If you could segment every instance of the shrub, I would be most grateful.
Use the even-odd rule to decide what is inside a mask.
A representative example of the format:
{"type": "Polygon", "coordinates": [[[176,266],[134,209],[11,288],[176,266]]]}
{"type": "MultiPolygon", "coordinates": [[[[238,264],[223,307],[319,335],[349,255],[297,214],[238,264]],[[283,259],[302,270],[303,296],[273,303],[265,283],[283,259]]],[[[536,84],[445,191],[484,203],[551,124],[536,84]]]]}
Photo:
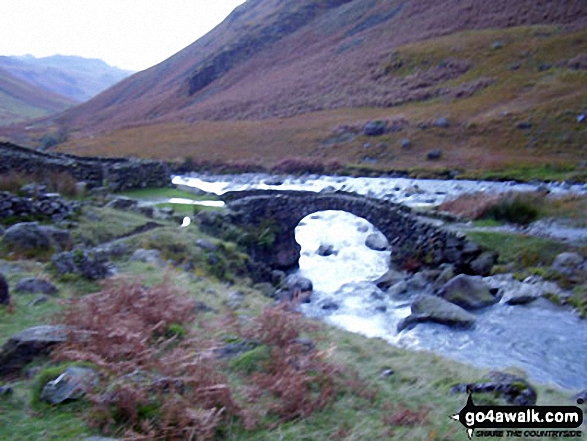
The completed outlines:
{"type": "Polygon", "coordinates": [[[537,198],[522,194],[514,195],[511,194],[488,208],[483,217],[490,218],[499,221],[503,221],[523,225],[527,225],[538,218],[539,214],[539,211],[536,199],[537,198]]]}
{"type": "Polygon", "coordinates": [[[489,193],[480,193],[466,194],[462,195],[452,200],[446,201],[439,206],[439,210],[446,211],[461,216],[472,219],[478,219],[482,218],[491,219],[498,221],[526,225],[537,219],[540,213],[539,208],[539,201],[540,195],[527,193],[507,193],[502,195],[489,193]]]}
{"type": "Polygon", "coordinates": [[[166,283],[148,289],[138,282],[118,279],[105,282],[101,291],[73,301],[65,315],[64,323],[76,330],[68,341],[55,351],[57,359],[93,361],[111,379],[107,393],[90,395],[94,408],[90,415],[91,423],[106,433],[122,428],[126,437],[137,439],[212,439],[222,423],[239,415],[241,411],[233,399],[226,377],[220,373],[217,364],[212,358],[202,355],[211,344],[195,339],[187,330],[188,323],[193,320],[196,309],[193,301],[166,283]]]}

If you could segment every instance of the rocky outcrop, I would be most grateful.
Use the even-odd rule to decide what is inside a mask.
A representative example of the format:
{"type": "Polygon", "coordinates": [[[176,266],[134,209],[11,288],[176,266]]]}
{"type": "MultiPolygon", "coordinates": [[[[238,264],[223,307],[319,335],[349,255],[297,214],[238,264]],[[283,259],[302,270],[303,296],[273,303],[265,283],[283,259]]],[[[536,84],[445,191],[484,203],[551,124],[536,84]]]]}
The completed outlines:
{"type": "Polygon", "coordinates": [[[77,249],[72,251],[59,253],[55,255],[51,258],[51,262],[55,270],[60,274],[77,274],[89,280],[98,280],[103,279],[113,274],[113,268],[109,261],[107,252],[98,249],[90,250],[81,250],[77,249]]]}
{"type": "MultiPolygon", "coordinates": [[[[302,4],[292,1],[290,6],[283,8],[275,17],[265,22],[264,26],[257,27],[226,45],[222,49],[200,63],[197,68],[188,79],[189,95],[195,94],[225,74],[234,67],[269,45],[271,45],[302,27],[320,15],[331,9],[350,2],[352,0],[319,0],[306,4],[302,4]]],[[[255,7],[255,2],[249,2],[240,7],[255,7]]]]}
{"type": "Polygon", "coordinates": [[[47,326],[39,326],[27,329],[9,338],[0,351],[0,375],[5,375],[11,373],[17,372],[24,366],[35,358],[39,356],[47,355],[56,344],[66,341],[68,332],[66,327],[62,326],[47,326]]]}
{"type": "Polygon", "coordinates": [[[80,398],[88,392],[98,384],[98,375],[93,369],[81,367],[71,366],[56,378],[46,383],[41,391],[40,398],[45,401],[51,404],[58,404],[68,400],[76,400],[80,398]]]}
{"type": "Polygon", "coordinates": [[[411,307],[411,315],[400,321],[397,327],[398,332],[414,326],[419,323],[430,322],[437,323],[457,328],[469,328],[473,326],[476,320],[474,316],[466,311],[462,308],[439,297],[424,294],[420,294],[413,301],[411,307]]]}
{"type": "Polygon", "coordinates": [[[42,175],[50,172],[70,174],[76,181],[84,181],[89,188],[99,187],[105,184],[113,191],[135,188],[154,187],[161,187],[168,184],[170,175],[169,169],[165,163],[151,160],[138,160],[122,158],[109,158],[79,157],[71,155],[55,153],[44,153],[20,147],[10,143],[0,142],[0,155],[3,159],[0,163],[0,174],[14,171],[42,175]]]}

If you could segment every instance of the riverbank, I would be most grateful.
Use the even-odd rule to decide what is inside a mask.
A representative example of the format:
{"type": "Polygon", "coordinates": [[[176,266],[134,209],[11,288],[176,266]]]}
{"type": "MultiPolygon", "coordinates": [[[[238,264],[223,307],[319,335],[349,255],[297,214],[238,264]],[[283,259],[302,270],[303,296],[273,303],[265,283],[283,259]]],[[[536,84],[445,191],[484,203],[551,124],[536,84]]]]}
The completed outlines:
{"type": "MultiPolygon", "coordinates": [[[[299,439],[305,437],[324,440],[330,437],[356,439],[467,439],[463,429],[446,417],[464,407],[466,396],[448,393],[452,385],[485,380],[489,370],[474,368],[433,354],[394,347],[380,339],[371,339],[314,321],[318,329],[299,336],[312,344],[321,361],[339,365],[350,376],[336,377],[335,401],[322,408],[283,421],[271,403],[280,406],[279,395],[265,394],[257,401],[248,401],[247,392],[257,368],[265,366],[264,350],[237,352],[236,358],[218,359],[218,371],[225,376],[238,405],[259,417],[259,426],[248,430],[241,417],[220,423],[216,437],[227,439],[299,439]]],[[[247,258],[235,245],[204,234],[194,222],[187,229],[178,226],[185,214],[164,210],[150,212],[139,204],[123,207],[127,203],[109,203],[110,197],[101,196],[83,202],[81,213],[68,224],[57,224],[57,228],[68,228],[75,247],[88,251],[75,253],[77,259],[89,259],[102,243],[117,244],[106,251],[108,268],[116,272],[116,278],[138,279],[144,287],[150,288],[166,282],[168,289],[182,291],[198,306],[194,321],[181,325],[189,337],[205,334],[211,338],[197,352],[239,343],[238,330],[227,323],[238,323],[245,328],[255,323],[265,309],[273,304],[273,288],[265,284],[256,286],[247,274],[247,258]],[[155,229],[142,231],[140,227],[152,222],[159,224],[155,229]]],[[[6,249],[7,259],[0,266],[11,290],[12,306],[1,307],[0,344],[4,344],[10,336],[31,326],[59,322],[69,304],[85,298],[91,293],[104,292],[105,287],[79,274],[60,274],[38,253],[28,258],[6,249]],[[15,287],[24,276],[50,281],[58,289],[57,294],[42,295],[17,291],[15,287]]],[[[0,427],[11,429],[7,436],[30,440],[54,436],[63,439],[81,439],[97,432],[84,422],[94,418],[93,399],[54,405],[45,404],[34,399],[40,377],[45,379],[48,369],[63,366],[62,361],[41,358],[22,368],[19,374],[3,378],[2,386],[12,388],[12,394],[0,396],[0,427]]],[[[552,385],[541,385],[531,381],[538,391],[538,405],[574,404],[572,397],[579,390],[562,390],[552,385]]],[[[108,369],[97,365],[100,381],[98,395],[116,379],[108,369]]],[[[121,419],[112,435],[124,438],[123,432],[130,427],[121,419]]],[[[155,409],[143,415],[152,423],[162,416],[155,409]]],[[[479,394],[475,402],[502,402],[479,394]]],[[[515,375],[525,375],[514,369],[515,375]]]]}

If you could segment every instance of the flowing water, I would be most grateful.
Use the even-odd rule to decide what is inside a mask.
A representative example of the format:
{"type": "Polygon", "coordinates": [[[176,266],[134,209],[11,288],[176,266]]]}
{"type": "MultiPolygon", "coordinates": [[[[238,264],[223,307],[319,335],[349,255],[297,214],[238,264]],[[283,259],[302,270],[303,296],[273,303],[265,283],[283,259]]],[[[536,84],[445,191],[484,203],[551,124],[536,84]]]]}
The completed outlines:
{"type": "MultiPolygon", "coordinates": [[[[311,215],[304,219],[296,229],[296,239],[302,248],[298,272],[314,282],[313,302],[300,306],[305,315],[321,319],[346,330],[384,339],[391,344],[415,350],[427,350],[475,365],[501,369],[512,366],[525,370],[532,380],[577,390],[587,388],[587,320],[581,320],[570,311],[541,299],[529,305],[510,306],[502,302],[474,313],[477,317],[476,326],[470,330],[455,330],[441,325],[425,323],[398,333],[396,329],[398,322],[409,314],[411,298],[419,292],[430,290],[429,286],[408,283],[409,289],[406,293],[395,297],[381,291],[372,281],[387,271],[389,264],[389,252],[373,251],[365,246],[365,238],[376,230],[370,223],[349,213],[326,211],[311,215]],[[331,245],[335,252],[327,256],[319,255],[317,251],[321,244],[331,245]]],[[[263,175],[241,176],[235,177],[212,177],[198,176],[174,178],[174,183],[189,185],[218,194],[252,188],[285,189],[317,191],[341,189],[404,203],[413,206],[438,204],[448,197],[472,191],[534,191],[539,185],[491,182],[419,180],[396,178],[348,178],[330,177],[284,178],[275,186],[275,179],[263,175]]],[[[547,187],[553,193],[571,192],[586,194],[585,186],[553,185],[547,187]]]]}

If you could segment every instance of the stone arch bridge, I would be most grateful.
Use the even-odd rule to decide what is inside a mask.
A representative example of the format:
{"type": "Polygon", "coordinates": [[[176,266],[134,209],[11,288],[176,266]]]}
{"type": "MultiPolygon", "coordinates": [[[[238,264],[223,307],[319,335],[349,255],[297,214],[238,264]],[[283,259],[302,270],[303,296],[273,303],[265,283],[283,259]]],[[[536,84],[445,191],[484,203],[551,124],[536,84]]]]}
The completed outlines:
{"type": "MultiPolygon", "coordinates": [[[[266,264],[273,268],[286,270],[297,267],[301,248],[295,239],[295,228],[304,217],[319,211],[336,210],[348,212],[367,220],[380,230],[392,246],[391,261],[403,268],[436,267],[443,263],[453,263],[457,272],[476,274],[474,261],[483,253],[480,247],[457,233],[450,232],[419,219],[408,207],[388,201],[346,192],[319,193],[304,191],[250,190],[249,191],[229,192],[220,197],[227,203],[228,212],[222,215],[222,223],[234,225],[248,232],[249,237],[248,246],[250,254],[255,261],[266,264]]],[[[213,221],[209,216],[203,216],[200,221],[204,227],[209,226],[218,220],[213,221]]]]}

